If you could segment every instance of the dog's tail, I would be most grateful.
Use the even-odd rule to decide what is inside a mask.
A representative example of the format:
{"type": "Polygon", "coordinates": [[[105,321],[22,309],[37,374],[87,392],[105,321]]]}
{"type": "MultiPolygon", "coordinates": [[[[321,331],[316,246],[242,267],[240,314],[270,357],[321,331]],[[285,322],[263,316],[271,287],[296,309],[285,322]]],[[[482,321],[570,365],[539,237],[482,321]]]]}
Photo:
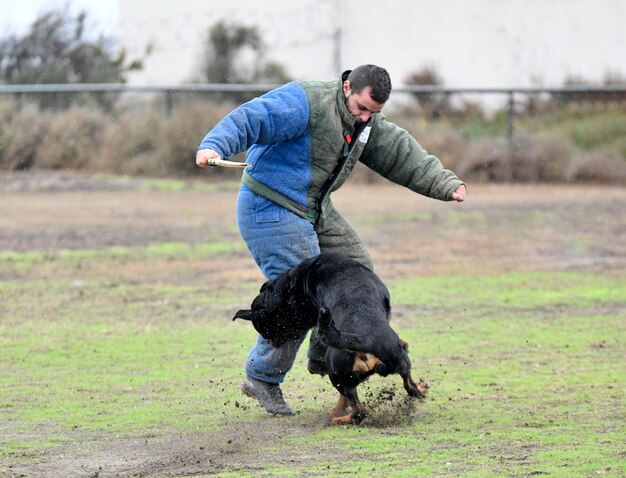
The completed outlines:
{"type": "Polygon", "coordinates": [[[327,307],[321,306],[318,311],[318,336],[328,345],[335,348],[345,350],[367,352],[371,352],[373,347],[373,342],[372,337],[363,336],[356,334],[339,331],[336,327],[330,311],[327,307]]]}

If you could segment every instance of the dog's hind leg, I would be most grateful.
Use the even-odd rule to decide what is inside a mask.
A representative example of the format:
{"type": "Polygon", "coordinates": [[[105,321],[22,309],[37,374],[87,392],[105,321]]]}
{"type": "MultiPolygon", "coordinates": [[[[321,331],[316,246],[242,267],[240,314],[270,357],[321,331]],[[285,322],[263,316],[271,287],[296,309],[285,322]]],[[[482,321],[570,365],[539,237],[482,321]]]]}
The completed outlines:
{"type": "Polygon", "coordinates": [[[340,394],[339,399],[336,405],[331,413],[331,418],[336,418],[341,416],[345,414],[348,404],[347,400],[345,396],[340,394]]]}
{"type": "Polygon", "coordinates": [[[360,424],[367,415],[364,405],[359,400],[356,388],[351,388],[347,387],[343,389],[343,394],[340,390],[341,396],[345,399],[352,409],[352,412],[346,415],[340,416],[336,416],[330,420],[331,425],[336,425],[352,423],[360,424]]]}

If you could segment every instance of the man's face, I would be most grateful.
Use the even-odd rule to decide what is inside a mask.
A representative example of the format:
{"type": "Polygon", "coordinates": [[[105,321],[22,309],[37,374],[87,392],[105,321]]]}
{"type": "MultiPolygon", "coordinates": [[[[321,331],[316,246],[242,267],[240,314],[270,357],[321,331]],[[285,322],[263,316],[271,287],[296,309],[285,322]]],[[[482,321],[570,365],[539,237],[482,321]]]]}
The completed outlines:
{"type": "Polygon", "coordinates": [[[380,112],[384,106],[384,103],[379,103],[372,99],[370,95],[371,91],[371,87],[364,88],[358,93],[353,92],[349,81],[346,80],[343,84],[343,89],[346,100],[346,106],[352,116],[359,122],[367,122],[373,113],[380,112]]]}

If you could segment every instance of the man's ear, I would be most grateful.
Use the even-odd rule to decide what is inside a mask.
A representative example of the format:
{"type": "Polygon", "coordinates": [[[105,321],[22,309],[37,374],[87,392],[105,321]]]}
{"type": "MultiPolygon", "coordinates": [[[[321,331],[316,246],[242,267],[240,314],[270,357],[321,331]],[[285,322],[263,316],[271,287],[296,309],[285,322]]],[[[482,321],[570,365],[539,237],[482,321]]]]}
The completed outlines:
{"type": "Polygon", "coordinates": [[[252,310],[242,310],[244,309],[237,311],[232,320],[234,321],[238,318],[245,320],[247,320],[252,321],[254,316],[252,310]]]}
{"type": "Polygon", "coordinates": [[[342,85],[342,89],[344,93],[344,96],[347,97],[351,94],[352,90],[352,89],[350,81],[346,80],[345,80],[342,85]]]}

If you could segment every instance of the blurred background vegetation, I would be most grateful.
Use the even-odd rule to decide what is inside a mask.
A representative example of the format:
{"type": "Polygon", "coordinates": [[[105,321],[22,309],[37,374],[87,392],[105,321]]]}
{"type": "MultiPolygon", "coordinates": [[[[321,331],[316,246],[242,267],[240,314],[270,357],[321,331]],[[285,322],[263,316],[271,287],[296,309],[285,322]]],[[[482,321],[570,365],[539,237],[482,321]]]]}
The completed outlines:
{"type": "MultiPolygon", "coordinates": [[[[444,164],[468,181],[523,182],[564,182],[587,181],[621,184],[626,180],[626,93],[599,95],[516,95],[514,136],[508,137],[508,113],[507,109],[485,112],[478,102],[465,100],[462,96],[439,93],[414,93],[404,106],[387,113],[388,118],[411,132],[426,149],[441,158],[444,164]]],[[[196,148],[208,130],[231,109],[252,96],[239,93],[175,93],[172,109],[165,107],[163,94],[101,93],[0,94],[0,170],[11,171],[46,169],[157,176],[187,176],[200,173],[194,162],[196,148]]],[[[51,11],[38,18],[25,35],[0,38],[0,84],[123,83],[127,72],[141,68],[142,59],[129,60],[123,51],[115,53],[106,38],[88,39],[84,36],[85,13],[73,18],[67,11],[51,11]]],[[[203,83],[283,83],[290,80],[281,65],[266,61],[263,40],[256,28],[218,23],[207,30],[205,55],[202,59],[203,83]]],[[[444,81],[433,67],[425,66],[403,79],[405,85],[443,85],[444,81]]],[[[377,177],[363,168],[357,168],[355,180],[376,181],[377,177]]],[[[241,172],[220,169],[215,171],[214,177],[233,177],[241,172]]],[[[605,80],[606,85],[626,83],[619,75],[611,74],[605,80]]],[[[587,84],[583,78],[567,78],[563,84],[587,84]]]]}

